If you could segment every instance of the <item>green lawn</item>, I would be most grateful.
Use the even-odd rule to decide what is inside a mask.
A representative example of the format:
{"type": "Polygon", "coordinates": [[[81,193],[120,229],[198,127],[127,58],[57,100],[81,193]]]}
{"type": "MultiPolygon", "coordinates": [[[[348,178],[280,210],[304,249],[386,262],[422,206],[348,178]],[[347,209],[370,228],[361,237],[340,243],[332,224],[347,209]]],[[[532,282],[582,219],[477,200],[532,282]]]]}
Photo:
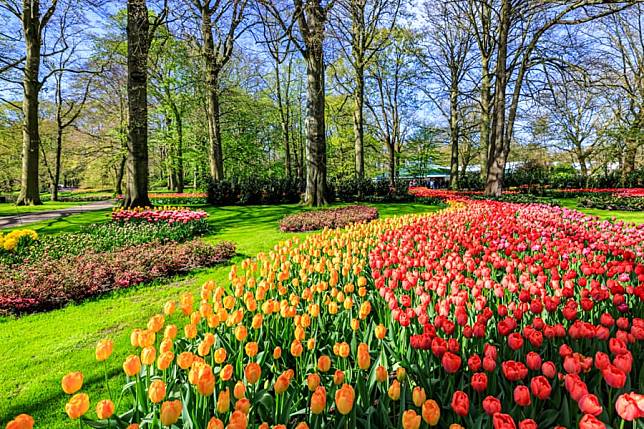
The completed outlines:
{"type": "Polygon", "coordinates": [[[577,198],[569,198],[567,199],[560,199],[558,200],[561,206],[577,210],[590,215],[596,216],[603,220],[610,220],[613,218],[627,222],[632,222],[640,224],[644,222],[644,212],[639,211],[621,211],[613,210],[615,211],[587,208],[583,208],[577,207],[577,198]]]}
{"type": "MultiPolygon", "coordinates": [[[[85,386],[83,390],[89,394],[93,404],[107,396],[102,384],[103,369],[94,362],[94,346],[99,339],[108,336],[115,341],[115,352],[108,362],[108,370],[113,391],[124,383],[121,364],[126,355],[130,353],[129,334],[133,328],[144,326],[150,316],[160,311],[165,300],[177,298],[184,290],[197,291],[205,279],[213,279],[220,284],[226,284],[229,266],[222,266],[209,269],[200,270],[180,279],[140,286],[51,312],[26,316],[21,318],[0,320],[0,340],[2,355],[0,362],[0,395],[4,400],[0,401],[0,427],[4,427],[9,419],[23,411],[36,417],[38,428],[72,428],[78,425],[69,421],[63,410],[67,398],[59,387],[60,377],[69,371],[82,370],[85,376],[85,386]]],[[[280,232],[277,224],[283,216],[304,209],[295,205],[228,207],[205,207],[210,215],[209,220],[216,231],[205,239],[209,241],[230,240],[237,244],[239,255],[233,262],[272,248],[277,242],[293,235],[280,232]]],[[[77,230],[81,224],[107,218],[106,213],[92,212],[32,225],[41,233],[54,233],[77,230]]],[[[435,211],[437,207],[418,204],[376,205],[383,216],[435,211]]]]}

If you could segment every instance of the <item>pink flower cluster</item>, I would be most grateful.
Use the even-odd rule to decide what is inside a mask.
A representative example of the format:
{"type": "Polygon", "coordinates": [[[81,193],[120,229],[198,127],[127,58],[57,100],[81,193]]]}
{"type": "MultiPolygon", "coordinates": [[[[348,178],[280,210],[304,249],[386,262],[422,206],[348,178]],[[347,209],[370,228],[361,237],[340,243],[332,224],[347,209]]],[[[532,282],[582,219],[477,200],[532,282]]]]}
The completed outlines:
{"type": "Polygon", "coordinates": [[[200,210],[194,211],[188,208],[178,208],[166,207],[164,208],[152,208],[120,209],[115,209],[112,213],[112,220],[118,222],[129,222],[138,221],[154,223],[160,222],[175,223],[186,223],[199,220],[204,219],[209,215],[205,212],[200,210]]]}

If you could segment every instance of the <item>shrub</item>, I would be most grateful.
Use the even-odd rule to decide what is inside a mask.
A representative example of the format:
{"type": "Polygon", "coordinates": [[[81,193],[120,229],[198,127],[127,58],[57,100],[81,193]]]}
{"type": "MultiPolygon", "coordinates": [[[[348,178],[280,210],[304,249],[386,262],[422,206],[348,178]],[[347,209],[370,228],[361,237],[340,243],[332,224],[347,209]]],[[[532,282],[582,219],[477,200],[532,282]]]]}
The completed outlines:
{"type": "Polygon", "coordinates": [[[330,228],[330,229],[343,227],[353,223],[364,223],[378,218],[378,213],[375,208],[366,206],[355,205],[346,207],[330,209],[325,209],[306,211],[297,214],[286,216],[280,223],[280,229],[285,232],[300,232],[317,230],[325,228],[330,228]]]}
{"type": "Polygon", "coordinates": [[[183,244],[153,242],[130,247],[112,252],[88,252],[80,255],[64,257],[60,259],[45,258],[37,264],[20,266],[14,269],[0,271],[0,312],[9,313],[25,313],[52,309],[60,307],[72,301],[79,301],[114,290],[130,287],[137,284],[190,271],[195,268],[211,266],[229,260],[235,254],[235,245],[229,242],[222,242],[212,246],[197,239],[183,244]]]}
{"type": "Polygon", "coordinates": [[[362,180],[352,177],[347,178],[338,178],[330,182],[330,188],[331,198],[339,201],[350,202],[364,201],[369,202],[404,202],[414,200],[414,197],[406,193],[410,183],[410,180],[397,180],[395,187],[391,187],[388,181],[384,180],[377,180],[377,181],[366,179],[362,180]]]}
{"type": "Polygon", "coordinates": [[[644,210],[644,197],[634,197],[618,196],[610,194],[593,194],[580,197],[578,205],[581,207],[590,208],[609,210],[638,211],[644,210]]]}
{"type": "Polygon", "coordinates": [[[302,184],[298,179],[292,178],[251,178],[231,181],[211,181],[208,186],[208,203],[215,205],[234,205],[271,204],[294,203],[299,202],[302,188],[302,184]]]}

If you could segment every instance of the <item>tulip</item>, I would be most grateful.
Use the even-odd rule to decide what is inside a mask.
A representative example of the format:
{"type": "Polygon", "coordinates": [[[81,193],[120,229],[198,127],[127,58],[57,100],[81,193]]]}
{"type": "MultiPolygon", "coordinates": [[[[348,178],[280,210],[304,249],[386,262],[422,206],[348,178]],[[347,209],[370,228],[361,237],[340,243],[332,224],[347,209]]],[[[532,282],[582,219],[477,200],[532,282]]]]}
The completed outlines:
{"type": "Polygon", "coordinates": [[[233,394],[236,399],[239,399],[245,397],[246,388],[242,381],[238,381],[235,385],[233,390],[233,394]]]}
{"type": "Polygon", "coordinates": [[[247,415],[250,411],[251,404],[249,400],[246,398],[239,398],[235,404],[235,409],[236,411],[240,411],[247,415]]]}
{"type": "Polygon", "coordinates": [[[212,417],[209,421],[206,429],[224,429],[224,423],[219,419],[215,417],[212,417]]]}
{"type": "Polygon", "coordinates": [[[148,388],[148,397],[152,403],[158,403],[162,401],[165,397],[166,393],[166,387],[165,383],[161,380],[153,380],[148,388]]]}
{"type": "Polygon", "coordinates": [[[422,415],[423,419],[428,425],[433,426],[437,425],[440,418],[440,408],[434,400],[430,399],[425,401],[422,405],[422,415]]]}
{"type": "Polygon", "coordinates": [[[472,377],[471,382],[472,388],[477,392],[482,392],[486,390],[488,381],[487,376],[485,373],[475,373],[472,377]]]}
{"type": "Polygon", "coordinates": [[[274,389],[276,394],[283,394],[288,388],[290,381],[289,377],[285,374],[287,373],[282,373],[277,379],[274,385],[274,389]]]}
{"type": "Polygon", "coordinates": [[[320,377],[317,373],[313,373],[307,375],[306,381],[308,389],[312,392],[316,390],[316,388],[320,385],[321,379],[320,381],[320,377]]]}
{"type": "Polygon", "coordinates": [[[112,353],[113,349],[113,342],[109,339],[101,339],[97,344],[95,353],[97,361],[104,361],[108,359],[112,353]]]}
{"type": "Polygon", "coordinates": [[[341,388],[336,391],[335,396],[335,401],[336,407],[339,413],[344,415],[348,414],[352,410],[355,397],[354,389],[349,385],[345,383],[341,388]]]}
{"type": "Polygon", "coordinates": [[[455,413],[460,416],[466,416],[469,412],[469,408],[470,404],[469,402],[469,398],[465,392],[459,390],[454,392],[452,397],[451,406],[455,413]]]}
{"type": "Polygon", "coordinates": [[[579,422],[579,429],[605,429],[605,424],[599,420],[594,416],[589,414],[585,414],[579,422]]]}
{"type": "Polygon", "coordinates": [[[421,407],[422,405],[426,400],[426,395],[425,390],[421,387],[417,386],[413,388],[412,395],[412,399],[416,407],[421,407]]]}
{"type": "Polygon", "coordinates": [[[516,404],[523,407],[530,405],[531,401],[530,397],[530,393],[527,387],[522,385],[520,385],[515,387],[513,394],[513,397],[516,404]]]}
{"type": "Polygon", "coordinates": [[[89,409],[90,403],[89,396],[84,393],[78,393],[71,397],[65,407],[66,412],[71,419],[77,419],[84,415],[89,409]]]}
{"type": "Polygon", "coordinates": [[[487,415],[492,416],[496,413],[500,413],[502,409],[500,400],[497,398],[492,396],[488,396],[483,400],[482,405],[484,410],[487,415]]]}
{"type": "Polygon", "coordinates": [[[644,395],[639,395],[632,392],[623,394],[618,397],[615,406],[618,415],[625,421],[633,421],[644,416],[644,395]]]}
{"type": "Polygon", "coordinates": [[[381,324],[380,324],[376,326],[375,331],[375,335],[378,340],[383,340],[386,334],[387,330],[385,326],[381,324]]]}
{"type": "Polygon", "coordinates": [[[381,383],[387,381],[389,376],[389,375],[385,367],[381,365],[377,366],[375,375],[376,377],[376,381],[381,383]]]}
{"type": "Polygon", "coordinates": [[[541,400],[545,400],[549,398],[551,393],[551,386],[546,377],[542,376],[536,376],[531,379],[530,386],[531,391],[534,396],[541,400]]]}
{"type": "Polygon", "coordinates": [[[370,357],[368,348],[367,344],[362,343],[358,346],[357,355],[358,353],[357,359],[358,365],[360,369],[365,370],[369,369],[370,363],[370,357]]]}
{"type": "Polygon", "coordinates": [[[156,351],[154,347],[146,347],[142,349],[141,354],[141,363],[148,366],[154,364],[154,363],[156,356],[156,351]]]}
{"type": "Polygon", "coordinates": [[[460,369],[461,363],[461,357],[450,352],[446,352],[442,357],[441,361],[442,365],[446,372],[451,374],[455,373],[460,369]]]}
{"type": "Polygon", "coordinates": [[[602,376],[607,384],[611,387],[616,389],[620,389],[624,387],[626,380],[626,373],[619,368],[611,364],[610,364],[601,371],[602,376]]]}
{"type": "Polygon", "coordinates": [[[530,419],[525,419],[521,421],[520,420],[518,427],[520,429],[538,429],[538,425],[537,424],[534,420],[530,419]]]}
{"type": "Polygon", "coordinates": [[[213,394],[216,380],[213,372],[211,367],[204,364],[196,369],[195,375],[196,381],[195,385],[199,393],[204,396],[209,396],[213,394]]]}
{"type": "Polygon", "coordinates": [[[335,385],[339,385],[343,383],[345,378],[344,375],[343,371],[339,370],[336,370],[333,377],[333,382],[335,385]]]}
{"type": "Polygon", "coordinates": [[[114,414],[115,406],[111,400],[102,400],[97,403],[96,408],[96,412],[98,419],[105,420],[103,419],[108,419],[114,414]]]}
{"type": "Polygon", "coordinates": [[[590,414],[594,416],[598,416],[602,413],[603,409],[597,397],[593,394],[586,394],[580,398],[578,402],[578,405],[583,414],[590,414]]]}
{"type": "Polygon", "coordinates": [[[6,429],[33,429],[35,422],[31,416],[27,414],[20,414],[7,424],[6,429]]]}
{"type": "Polygon", "coordinates": [[[311,397],[311,402],[310,407],[312,414],[321,414],[324,410],[326,406],[326,389],[322,386],[318,386],[313,393],[311,397]]]}
{"type": "Polygon", "coordinates": [[[244,369],[244,374],[248,383],[250,384],[254,384],[258,382],[261,376],[261,368],[256,362],[250,362],[244,369]]]}
{"type": "Polygon", "coordinates": [[[493,429],[516,429],[516,425],[513,419],[510,415],[498,412],[493,415],[493,429]]]}
{"type": "Polygon", "coordinates": [[[388,390],[388,395],[392,400],[396,401],[400,398],[401,390],[400,384],[398,380],[396,379],[397,380],[393,380],[388,390]]]}
{"type": "Polygon", "coordinates": [[[221,370],[219,374],[220,379],[223,381],[229,381],[232,377],[234,370],[233,366],[230,364],[226,364],[221,370]]]}
{"type": "Polygon", "coordinates": [[[224,348],[220,348],[214,351],[214,359],[216,364],[221,364],[226,360],[227,354],[226,350],[224,348]]]}
{"type": "Polygon", "coordinates": [[[421,422],[421,416],[417,415],[417,413],[413,410],[408,410],[403,412],[402,419],[402,425],[403,429],[419,429],[421,422]]]}
{"type": "Polygon", "coordinates": [[[318,369],[322,372],[328,372],[331,366],[331,361],[330,357],[326,355],[323,355],[319,357],[318,362],[318,369]]]}
{"type": "Polygon", "coordinates": [[[216,406],[217,413],[222,414],[227,412],[230,408],[230,392],[228,388],[224,389],[226,390],[219,391],[216,406]]]}
{"type": "Polygon", "coordinates": [[[174,400],[172,401],[167,401],[162,403],[160,411],[160,420],[162,424],[166,426],[170,426],[176,423],[181,415],[182,411],[182,404],[180,400],[174,400]]]}
{"type": "Polygon", "coordinates": [[[135,355],[131,355],[126,358],[123,364],[123,368],[126,375],[132,377],[138,374],[141,370],[141,363],[139,357],[135,355]]]}
{"type": "Polygon", "coordinates": [[[64,376],[61,381],[62,390],[67,394],[73,394],[80,390],[83,384],[83,374],[80,372],[71,372],[64,376]]]}

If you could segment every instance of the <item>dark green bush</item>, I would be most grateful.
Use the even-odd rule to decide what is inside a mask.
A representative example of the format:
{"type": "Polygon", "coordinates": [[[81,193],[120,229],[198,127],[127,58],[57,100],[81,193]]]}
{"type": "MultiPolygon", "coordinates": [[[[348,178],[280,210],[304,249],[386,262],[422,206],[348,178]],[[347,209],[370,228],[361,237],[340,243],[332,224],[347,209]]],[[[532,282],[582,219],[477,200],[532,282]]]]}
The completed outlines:
{"type": "Polygon", "coordinates": [[[294,203],[299,202],[303,184],[298,180],[294,178],[247,178],[249,179],[226,181],[210,182],[207,189],[208,197],[208,203],[214,205],[234,205],[273,204],[294,203]]]}

